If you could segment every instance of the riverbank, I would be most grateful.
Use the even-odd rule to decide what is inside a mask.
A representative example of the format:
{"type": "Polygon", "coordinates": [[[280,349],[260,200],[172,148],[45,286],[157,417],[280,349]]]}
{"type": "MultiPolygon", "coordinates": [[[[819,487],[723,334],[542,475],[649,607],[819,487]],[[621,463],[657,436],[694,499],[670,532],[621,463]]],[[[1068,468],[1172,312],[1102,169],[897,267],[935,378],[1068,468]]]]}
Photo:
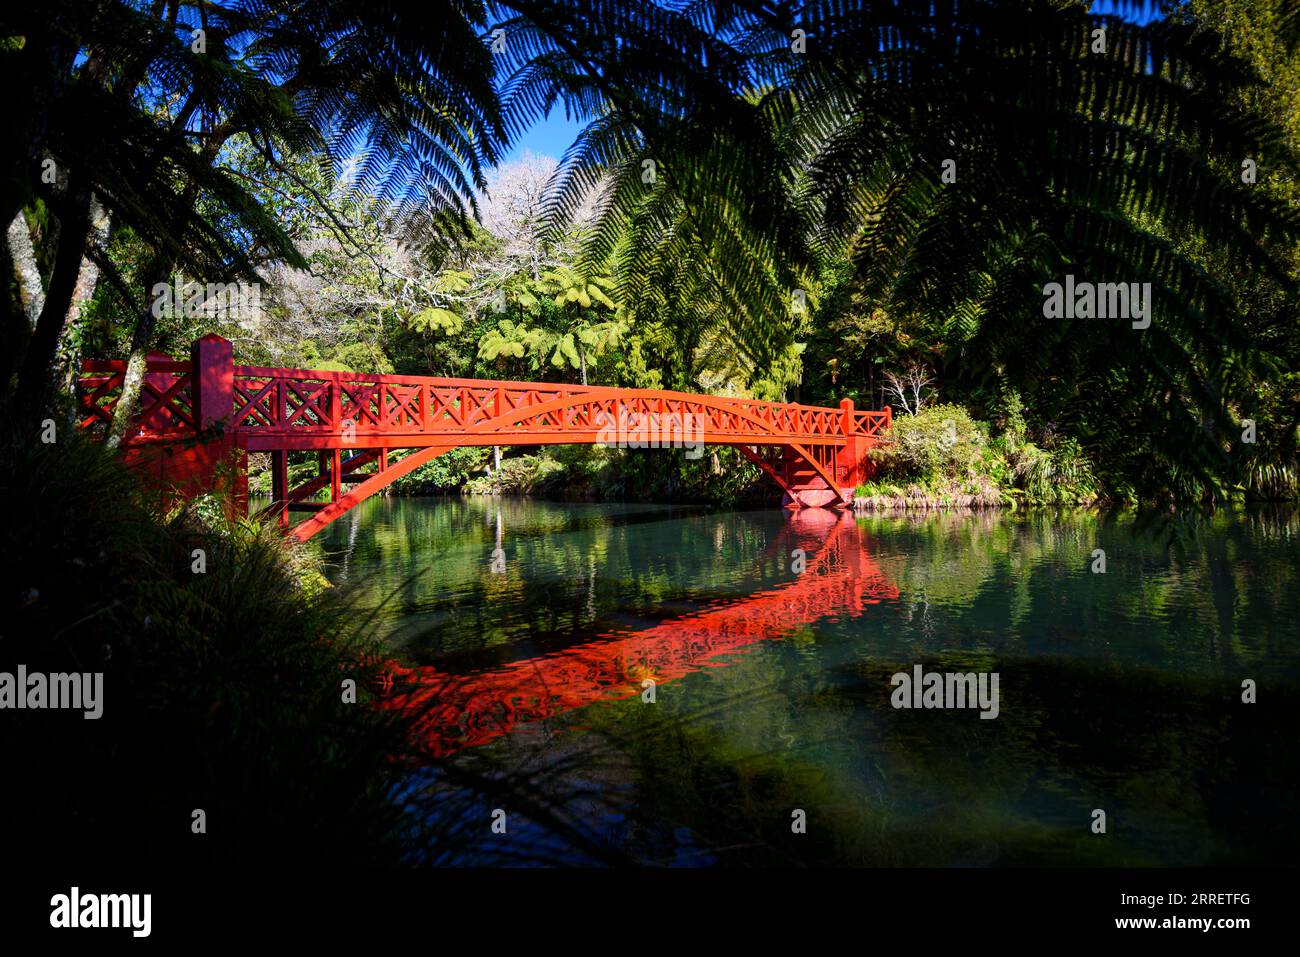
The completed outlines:
{"type": "MultiPolygon", "coordinates": [[[[897,415],[884,442],[869,453],[870,478],[854,490],[853,507],[860,512],[951,509],[1014,509],[1030,507],[1092,507],[1106,505],[1169,504],[1168,496],[1143,495],[1097,464],[1077,441],[1048,428],[1029,429],[1018,397],[1012,392],[991,420],[976,419],[963,405],[934,404],[913,415],[897,415]]],[[[539,449],[502,448],[499,460],[490,447],[455,448],[394,482],[385,494],[403,496],[456,494],[525,495],[557,501],[604,502],[614,501],[730,507],[779,506],[781,491],[760,469],[729,446],[708,446],[694,459],[683,449],[634,450],[563,444],[539,449]]],[[[1250,500],[1289,501],[1295,487],[1274,482],[1268,495],[1259,494],[1252,483],[1212,495],[1203,490],[1196,505],[1250,500]]],[[[250,492],[263,497],[270,495],[269,457],[250,461],[250,492]]],[[[303,454],[290,463],[290,486],[314,477],[319,467],[314,455],[303,454]]]]}

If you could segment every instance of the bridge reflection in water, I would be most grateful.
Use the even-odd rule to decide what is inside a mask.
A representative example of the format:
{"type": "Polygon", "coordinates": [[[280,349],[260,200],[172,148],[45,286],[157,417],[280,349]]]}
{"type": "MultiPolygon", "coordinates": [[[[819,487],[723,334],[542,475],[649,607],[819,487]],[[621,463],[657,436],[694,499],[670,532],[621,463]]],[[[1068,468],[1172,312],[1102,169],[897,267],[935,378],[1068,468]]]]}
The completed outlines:
{"type": "Polygon", "coordinates": [[[658,686],[703,669],[727,666],[730,656],[744,653],[760,642],[778,640],[809,622],[862,613],[871,605],[898,598],[899,588],[879,571],[868,551],[864,536],[851,515],[812,508],[791,515],[764,555],[780,557],[792,580],[743,598],[719,600],[701,610],[631,634],[611,633],[590,642],[480,672],[452,675],[432,667],[391,667],[380,705],[412,715],[424,752],[435,758],[493,741],[516,728],[603,701],[622,699],[642,694],[647,678],[658,686]],[[791,571],[796,548],[804,551],[806,566],[800,574],[791,571]]]}

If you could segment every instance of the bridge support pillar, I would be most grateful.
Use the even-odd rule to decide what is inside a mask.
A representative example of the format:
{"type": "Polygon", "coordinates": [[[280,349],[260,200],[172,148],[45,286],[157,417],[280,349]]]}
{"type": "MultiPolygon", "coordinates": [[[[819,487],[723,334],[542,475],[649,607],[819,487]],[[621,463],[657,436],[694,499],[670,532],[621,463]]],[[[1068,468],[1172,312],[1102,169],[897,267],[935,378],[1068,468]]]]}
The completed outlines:
{"type": "Polygon", "coordinates": [[[866,441],[858,436],[850,436],[844,446],[837,450],[836,459],[836,471],[841,488],[853,490],[866,479],[870,472],[870,464],[867,458],[869,447],[866,441]]]}
{"type": "Polygon", "coordinates": [[[287,530],[289,526],[288,501],[289,490],[288,469],[288,453],[284,451],[274,451],[270,452],[272,463],[272,499],[271,508],[277,516],[277,521],[281,529],[287,530]]]}
{"type": "Polygon", "coordinates": [[[833,454],[824,458],[819,451],[813,450],[825,471],[834,478],[834,487],[828,487],[826,478],[793,449],[787,447],[784,457],[785,475],[788,490],[782,499],[786,508],[819,507],[840,507],[851,502],[855,489],[870,475],[871,467],[868,457],[869,450],[875,443],[856,430],[854,402],[845,398],[841,403],[841,429],[845,437],[844,444],[834,449],[833,454]]]}
{"type": "Polygon", "coordinates": [[[247,471],[247,452],[233,430],[235,376],[232,343],[213,333],[194,341],[191,348],[193,410],[199,450],[203,452],[206,463],[199,476],[207,489],[224,490],[228,495],[231,508],[239,514],[247,514],[248,502],[247,471]]]}

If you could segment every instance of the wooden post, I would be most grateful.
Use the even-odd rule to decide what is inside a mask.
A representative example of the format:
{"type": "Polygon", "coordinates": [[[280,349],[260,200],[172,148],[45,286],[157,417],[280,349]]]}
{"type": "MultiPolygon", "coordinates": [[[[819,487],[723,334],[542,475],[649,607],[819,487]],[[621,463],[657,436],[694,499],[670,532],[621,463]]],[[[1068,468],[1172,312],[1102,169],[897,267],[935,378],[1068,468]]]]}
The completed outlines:
{"type": "Polygon", "coordinates": [[[328,424],[331,429],[337,431],[343,431],[341,404],[341,386],[339,382],[335,381],[328,384],[329,394],[328,410],[329,420],[328,424]]]}
{"type": "Polygon", "coordinates": [[[841,401],[840,406],[842,417],[842,432],[847,436],[851,436],[855,433],[854,410],[854,404],[853,399],[846,398],[841,401]]]}
{"type": "Polygon", "coordinates": [[[181,453],[186,462],[184,484],[196,491],[223,491],[226,496],[226,506],[231,515],[247,513],[247,454],[234,429],[235,402],[233,348],[230,342],[217,335],[206,335],[191,345],[190,390],[191,411],[195,433],[203,439],[194,449],[181,453]],[[228,480],[229,488],[218,489],[228,480]],[[225,469],[233,470],[233,474],[222,474],[225,469]]]}
{"type": "Polygon", "coordinates": [[[280,527],[287,530],[289,523],[287,503],[288,493],[288,478],[287,451],[271,451],[272,465],[272,507],[277,510],[277,520],[280,527]]]}
{"type": "Polygon", "coordinates": [[[195,427],[200,431],[221,427],[231,427],[234,410],[234,369],[232,343],[218,336],[208,335],[194,342],[191,349],[192,373],[192,398],[195,427]]]}
{"type": "MultiPolygon", "coordinates": [[[[494,390],[493,404],[494,406],[492,416],[494,418],[499,417],[503,412],[506,404],[505,397],[505,386],[499,386],[494,390]]],[[[492,474],[499,472],[501,459],[501,447],[498,445],[493,445],[493,463],[492,474]]]]}
{"type": "Polygon", "coordinates": [[[853,491],[865,478],[865,460],[868,449],[865,441],[857,435],[853,400],[846,398],[841,401],[840,406],[842,417],[841,426],[846,439],[845,445],[837,450],[832,470],[843,494],[851,496],[853,491]]]}

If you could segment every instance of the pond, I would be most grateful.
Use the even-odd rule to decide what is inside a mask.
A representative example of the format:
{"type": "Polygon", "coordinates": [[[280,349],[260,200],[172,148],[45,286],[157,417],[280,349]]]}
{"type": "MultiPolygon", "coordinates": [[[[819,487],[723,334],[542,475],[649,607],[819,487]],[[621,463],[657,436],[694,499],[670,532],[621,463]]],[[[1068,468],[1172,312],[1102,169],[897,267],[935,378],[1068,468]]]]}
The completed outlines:
{"type": "Polygon", "coordinates": [[[819,510],[707,511],[658,505],[564,504],[519,499],[433,498],[369,500],[315,539],[330,569],[412,672],[387,705],[420,714],[420,735],[437,766],[420,782],[465,797],[491,782],[509,781],[512,800],[479,795],[451,814],[474,819],[438,863],[629,861],[667,865],[1182,865],[1290,863],[1297,853],[1295,709],[1300,688],[1300,594],[1296,586],[1300,520],[1288,511],[1223,512],[1152,521],[1087,513],[942,512],[858,517],[819,510]],[[478,819],[496,813],[504,822],[495,831],[478,819]]]}

